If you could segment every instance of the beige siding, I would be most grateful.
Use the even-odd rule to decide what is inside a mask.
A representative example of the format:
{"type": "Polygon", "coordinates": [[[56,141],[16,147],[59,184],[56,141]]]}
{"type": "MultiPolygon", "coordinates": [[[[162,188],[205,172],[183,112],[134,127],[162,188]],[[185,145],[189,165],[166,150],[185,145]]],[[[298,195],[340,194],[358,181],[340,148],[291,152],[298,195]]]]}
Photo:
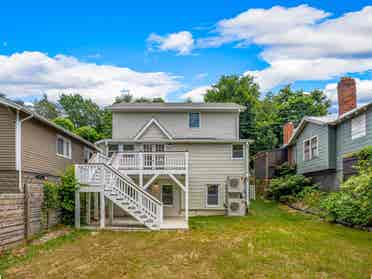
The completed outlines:
{"type": "Polygon", "coordinates": [[[156,124],[151,124],[143,134],[140,138],[142,140],[153,141],[169,139],[166,136],[160,129],[156,124]]]}
{"type": "Polygon", "coordinates": [[[72,147],[72,159],[67,159],[56,155],[56,138],[59,133],[58,131],[43,124],[35,120],[28,120],[22,124],[22,149],[23,157],[22,162],[24,171],[36,173],[48,174],[56,176],[60,176],[69,165],[76,163],[83,163],[84,145],[73,139],[71,139],[72,147]]]}
{"type": "Polygon", "coordinates": [[[15,152],[15,143],[16,145],[15,136],[15,121],[16,117],[14,112],[8,109],[7,107],[0,105],[0,170],[15,170],[16,159],[15,152]]]}
{"type": "Polygon", "coordinates": [[[0,193],[17,193],[19,192],[18,183],[18,172],[14,170],[0,170],[0,193]]]}
{"type": "Polygon", "coordinates": [[[149,113],[143,112],[131,113],[113,112],[113,139],[133,139],[140,130],[143,127],[153,118],[157,119],[160,123],[173,137],[180,138],[188,137],[195,138],[205,138],[232,139],[238,139],[237,126],[238,113],[230,112],[226,113],[222,112],[201,112],[201,128],[188,128],[188,112],[165,112],[149,113]]]}
{"type": "Polygon", "coordinates": [[[225,184],[227,176],[245,176],[245,160],[232,160],[231,155],[231,144],[189,144],[187,145],[173,145],[167,146],[167,151],[189,151],[190,174],[189,187],[190,210],[194,210],[211,209],[211,208],[206,207],[206,199],[205,190],[207,184],[219,184],[221,192],[220,199],[220,208],[212,208],[212,210],[220,209],[224,209],[225,195],[225,184]]]}

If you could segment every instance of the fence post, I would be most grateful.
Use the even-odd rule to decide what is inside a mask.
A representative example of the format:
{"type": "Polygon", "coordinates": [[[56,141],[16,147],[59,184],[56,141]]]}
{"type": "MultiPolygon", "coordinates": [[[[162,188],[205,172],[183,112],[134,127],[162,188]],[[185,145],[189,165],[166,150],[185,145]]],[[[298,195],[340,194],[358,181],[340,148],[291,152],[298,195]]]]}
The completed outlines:
{"type": "Polygon", "coordinates": [[[29,239],[30,233],[30,218],[31,208],[30,185],[26,183],[25,185],[24,183],[24,237],[26,241],[29,239]]]}

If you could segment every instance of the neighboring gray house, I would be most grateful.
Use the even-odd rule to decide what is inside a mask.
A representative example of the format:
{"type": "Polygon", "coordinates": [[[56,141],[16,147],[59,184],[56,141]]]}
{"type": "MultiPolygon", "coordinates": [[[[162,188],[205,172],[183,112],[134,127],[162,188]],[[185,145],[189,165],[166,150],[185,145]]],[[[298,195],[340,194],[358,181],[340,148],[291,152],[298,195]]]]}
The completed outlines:
{"type": "Polygon", "coordinates": [[[319,117],[305,117],[294,131],[287,144],[290,156],[289,161],[296,163],[298,173],[311,177],[325,189],[330,190],[337,189],[348,174],[345,172],[347,161],[346,155],[358,151],[364,147],[372,145],[372,103],[366,104],[357,108],[356,89],[355,81],[350,78],[342,78],[338,85],[338,92],[339,114],[319,117]]]}
{"type": "MultiPolygon", "coordinates": [[[[129,216],[146,225],[138,214],[143,214],[142,218],[156,224],[155,228],[188,228],[188,215],[220,215],[226,213],[225,194],[226,181],[230,177],[238,177],[241,181],[243,192],[248,185],[249,141],[239,139],[239,114],[245,108],[237,104],[221,103],[122,103],[111,106],[113,116],[112,139],[101,140],[95,144],[104,151],[104,155],[97,155],[93,162],[105,164],[77,166],[77,175],[81,181],[91,186],[98,185],[114,183],[114,194],[111,188],[104,192],[98,186],[95,191],[92,187],[85,188],[80,192],[101,192],[100,204],[108,202],[110,223],[113,217],[120,216],[122,220],[129,216]],[[121,205],[118,196],[126,201],[121,205]],[[138,203],[138,196],[143,199],[141,204],[138,203]],[[135,211],[138,206],[145,207],[141,210],[135,211]],[[133,197],[133,201],[127,202],[128,197],[133,197]],[[107,176],[112,180],[105,181],[107,176]]],[[[101,211],[101,226],[105,226],[105,212],[101,211]]]]}

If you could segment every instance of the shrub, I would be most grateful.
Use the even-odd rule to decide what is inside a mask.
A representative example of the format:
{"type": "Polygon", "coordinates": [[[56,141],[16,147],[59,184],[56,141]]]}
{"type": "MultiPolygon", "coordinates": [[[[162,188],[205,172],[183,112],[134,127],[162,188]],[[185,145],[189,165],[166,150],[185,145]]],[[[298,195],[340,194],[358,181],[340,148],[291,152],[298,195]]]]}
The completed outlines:
{"type": "Polygon", "coordinates": [[[267,191],[267,197],[271,198],[275,200],[289,200],[289,196],[294,196],[301,192],[305,187],[314,187],[310,179],[305,177],[301,175],[288,175],[283,177],[272,179],[269,187],[267,191]]]}
{"type": "Polygon", "coordinates": [[[288,164],[289,163],[283,163],[275,168],[274,173],[275,177],[281,177],[289,175],[295,175],[296,173],[296,166],[288,164]]]}
{"type": "Polygon", "coordinates": [[[372,225],[372,172],[363,172],[359,175],[353,176],[341,185],[341,191],[329,194],[329,196],[322,201],[321,206],[326,211],[326,217],[332,221],[336,220],[345,222],[356,225],[372,225]]]}
{"type": "Polygon", "coordinates": [[[75,178],[74,172],[74,168],[71,167],[66,170],[65,174],[61,178],[61,184],[59,188],[59,194],[61,202],[62,216],[62,221],[64,224],[71,225],[74,223],[75,199],[75,191],[79,188],[79,184],[75,178]]]}
{"type": "Polygon", "coordinates": [[[51,210],[56,209],[60,207],[60,199],[58,185],[54,183],[50,182],[45,182],[43,186],[43,193],[42,214],[43,222],[48,228],[49,226],[49,215],[51,210]]]}

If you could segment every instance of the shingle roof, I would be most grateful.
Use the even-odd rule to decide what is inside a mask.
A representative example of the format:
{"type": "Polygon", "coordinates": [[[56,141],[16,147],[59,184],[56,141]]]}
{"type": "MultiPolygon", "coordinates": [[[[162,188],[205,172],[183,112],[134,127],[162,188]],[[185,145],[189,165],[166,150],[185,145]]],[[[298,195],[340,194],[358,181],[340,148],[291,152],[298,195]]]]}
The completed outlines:
{"type": "Polygon", "coordinates": [[[241,111],[245,110],[245,107],[234,103],[173,103],[121,103],[115,104],[109,107],[113,111],[188,111],[192,110],[205,111],[241,111]]]}

